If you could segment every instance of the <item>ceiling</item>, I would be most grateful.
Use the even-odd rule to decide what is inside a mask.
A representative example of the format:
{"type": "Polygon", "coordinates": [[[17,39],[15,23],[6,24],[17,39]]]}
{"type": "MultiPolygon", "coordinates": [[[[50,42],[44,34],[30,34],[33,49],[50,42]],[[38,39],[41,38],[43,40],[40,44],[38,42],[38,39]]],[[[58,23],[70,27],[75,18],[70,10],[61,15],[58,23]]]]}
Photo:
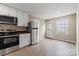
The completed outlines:
{"type": "Polygon", "coordinates": [[[71,14],[76,13],[77,5],[76,3],[4,3],[7,5],[18,9],[21,10],[25,11],[32,15],[46,19],[48,19],[61,16],[67,15],[71,14]]]}

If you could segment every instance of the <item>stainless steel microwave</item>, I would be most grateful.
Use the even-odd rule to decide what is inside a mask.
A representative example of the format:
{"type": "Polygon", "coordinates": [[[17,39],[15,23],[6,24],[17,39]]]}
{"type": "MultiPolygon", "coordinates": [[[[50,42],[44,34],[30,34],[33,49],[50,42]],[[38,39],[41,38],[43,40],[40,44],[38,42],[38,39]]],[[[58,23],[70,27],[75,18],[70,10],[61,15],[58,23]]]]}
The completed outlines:
{"type": "Polygon", "coordinates": [[[4,23],[9,24],[17,24],[17,17],[6,16],[0,15],[0,23],[3,23],[6,24],[4,23]]]}

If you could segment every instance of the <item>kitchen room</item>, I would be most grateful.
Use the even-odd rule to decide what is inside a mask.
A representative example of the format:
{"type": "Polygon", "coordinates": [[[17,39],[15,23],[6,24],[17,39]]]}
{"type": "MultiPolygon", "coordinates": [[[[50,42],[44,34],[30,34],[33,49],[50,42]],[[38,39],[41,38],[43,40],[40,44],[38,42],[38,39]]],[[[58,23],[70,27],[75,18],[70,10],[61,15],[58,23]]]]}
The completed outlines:
{"type": "Polygon", "coordinates": [[[0,4],[0,40],[1,38],[0,43],[1,41],[0,46],[0,55],[3,56],[3,55],[6,56],[76,56],[76,17],[77,3],[63,3],[65,4],[61,3],[51,3],[43,4],[45,3],[37,4],[39,3],[34,4],[30,3],[29,4],[25,3],[2,3],[4,4],[0,4]],[[64,34],[65,32],[65,36],[64,34]],[[53,48],[53,52],[52,50],[53,48]],[[58,8],[55,8],[56,7],[58,8]]]}
{"type": "MultiPolygon", "coordinates": [[[[6,4],[0,4],[1,9],[0,10],[1,11],[0,14],[0,39],[1,39],[0,43],[1,41],[0,46],[0,55],[3,56],[1,55],[6,55],[15,51],[19,51],[19,49],[27,47],[34,45],[35,45],[40,42],[39,41],[39,40],[44,38],[41,38],[43,37],[41,25],[39,28],[39,23],[38,22],[44,22],[44,20],[43,19],[35,17],[35,16],[28,15],[27,12],[20,10],[16,8],[14,8],[6,4]],[[40,38],[39,37],[39,30],[40,32],[42,37],[40,38]],[[38,19],[40,19],[42,20],[38,21],[38,19]],[[32,30],[33,28],[33,32],[32,30]]],[[[41,24],[42,26],[42,23],[41,24]]]]}

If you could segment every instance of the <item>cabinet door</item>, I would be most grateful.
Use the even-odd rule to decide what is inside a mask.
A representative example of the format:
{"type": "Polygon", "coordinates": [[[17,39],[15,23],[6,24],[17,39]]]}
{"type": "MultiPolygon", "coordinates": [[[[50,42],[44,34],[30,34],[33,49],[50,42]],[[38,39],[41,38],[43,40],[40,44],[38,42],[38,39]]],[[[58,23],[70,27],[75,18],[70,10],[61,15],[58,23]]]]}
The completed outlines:
{"type": "Polygon", "coordinates": [[[26,46],[30,44],[30,34],[20,34],[19,37],[19,47],[21,48],[26,46]]]}
{"type": "Polygon", "coordinates": [[[28,15],[25,13],[21,11],[19,11],[17,10],[18,23],[17,25],[20,26],[28,26],[28,15]]]}
{"type": "Polygon", "coordinates": [[[10,16],[16,17],[16,9],[8,7],[8,11],[9,9],[8,14],[10,16]]]}
{"type": "Polygon", "coordinates": [[[27,14],[23,12],[23,26],[28,26],[28,15],[27,14]]]}
{"type": "Polygon", "coordinates": [[[17,20],[17,26],[23,26],[23,17],[22,12],[17,10],[16,12],[17,20]]]}
{"type": "MultiPolygon", "coordinates": [[[[0,4],[0,15],[8,15],[8,6],[7,6],[0,4]]],[[[9,11],[10,11],[10,10],[9,9],[9,11]]]]}

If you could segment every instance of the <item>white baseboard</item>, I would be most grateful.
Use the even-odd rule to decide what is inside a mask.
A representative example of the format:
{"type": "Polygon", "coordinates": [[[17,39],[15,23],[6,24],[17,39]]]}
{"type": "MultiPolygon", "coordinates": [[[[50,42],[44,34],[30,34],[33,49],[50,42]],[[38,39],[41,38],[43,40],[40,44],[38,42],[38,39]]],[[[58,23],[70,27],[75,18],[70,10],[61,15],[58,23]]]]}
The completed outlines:
{"type": "Polygon", "coordinates": [[[65,40],[64,38],[64,40],[60,39],[53,38],[45,37],[49,39],[59,40],[67,42],[76,43],[76,41],[65,40]]]}

